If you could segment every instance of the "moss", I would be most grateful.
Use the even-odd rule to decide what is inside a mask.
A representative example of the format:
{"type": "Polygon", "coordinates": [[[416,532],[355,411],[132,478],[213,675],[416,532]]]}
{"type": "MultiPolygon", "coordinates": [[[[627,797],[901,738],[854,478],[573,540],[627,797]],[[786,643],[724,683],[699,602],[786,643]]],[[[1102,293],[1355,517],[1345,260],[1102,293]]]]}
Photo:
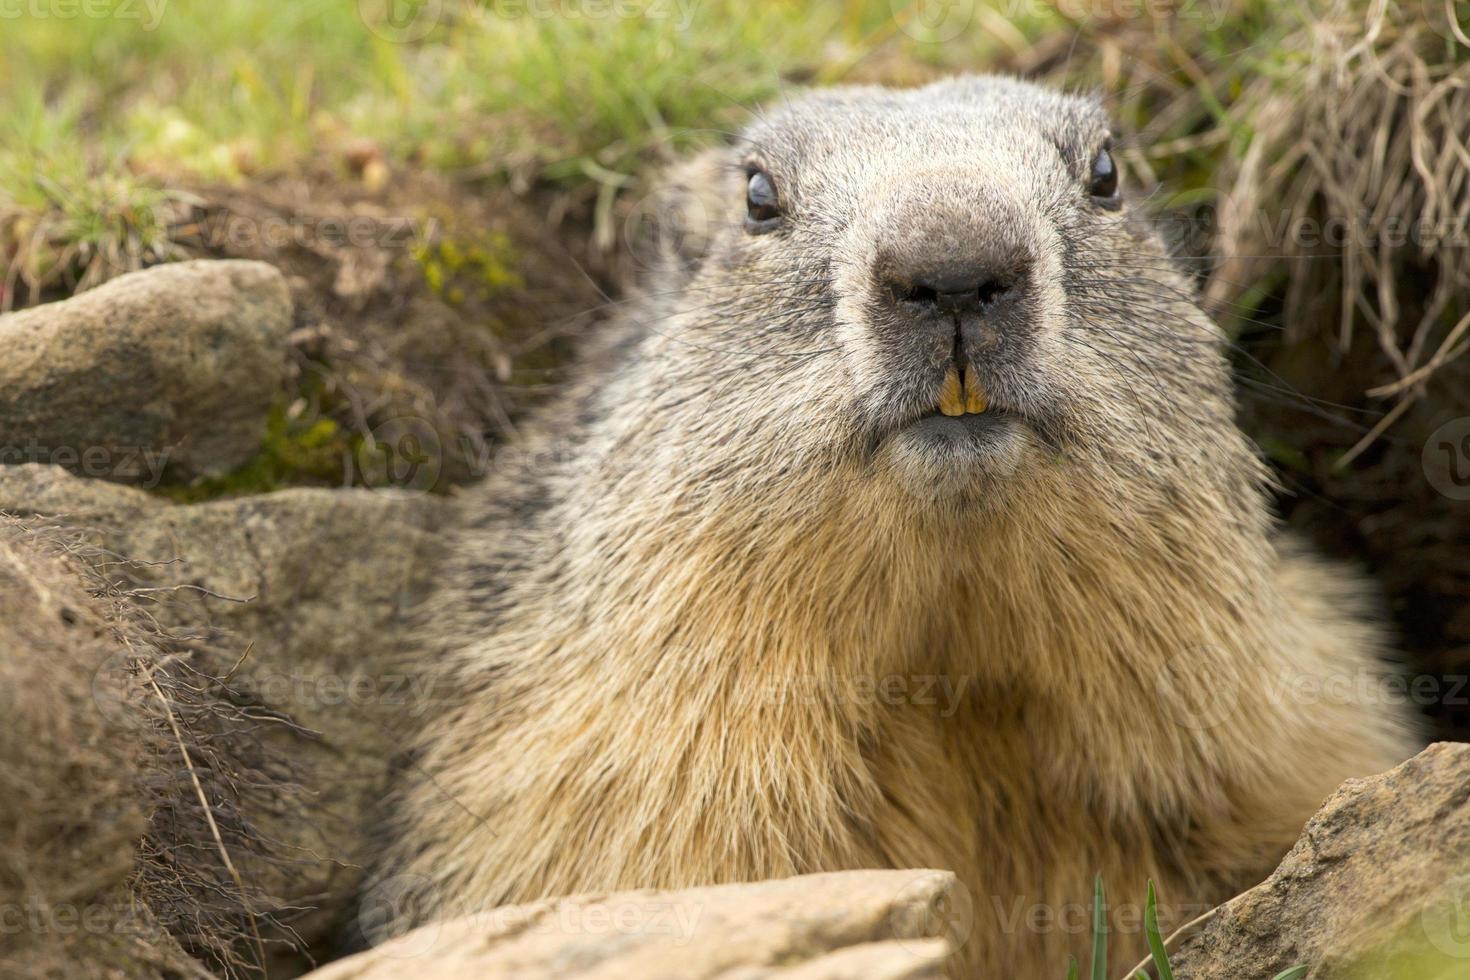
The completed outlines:
{"type": "Polygon", "coordinates": [[[523,287],[526,283],[517,268],[519,256],[508,235],[498,231],[477,232],[466,238],[446,237],[414,249],[413,255],[431,292],[455,306],[461,306],[472,299],[482,302],[488,301],[504,291],[523,287]]]}
{"type": "MultiPolygon", "coordinates": [[[[166,482],[156,491],[178,503],[194,503],[226,497],[266,493],[292,485],[347,485],[351,480],[351,463],[361,437],[345,430],[333,419],[322,417],[304,417],[299,409],[294,413],[287,406],[278,406],[269,414],[266,434],[256,456],[240,467],[226,474],[177,482],[166,482]]],[[[298,400],[292,407],[303,405],[298,400]]]]}

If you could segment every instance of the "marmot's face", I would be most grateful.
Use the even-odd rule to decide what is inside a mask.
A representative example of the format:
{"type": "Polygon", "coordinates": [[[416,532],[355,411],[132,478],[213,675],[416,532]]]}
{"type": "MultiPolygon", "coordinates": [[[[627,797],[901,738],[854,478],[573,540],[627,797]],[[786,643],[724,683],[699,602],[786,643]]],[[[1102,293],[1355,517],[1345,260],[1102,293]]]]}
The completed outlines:
{"type": "Polygon", "coordinates": [[[1228,381],[1216,329],[1195,306],[1188,286],[1124,197],[1106,118],[1098,105],[1013,80],[969,77],[914,90],[840,89],[816,93],[759,120],[709,168],[684,177],[684,190],[713,221],[675,294],[666,325],[692,350],[742,355],[738,380],[721,360],[720,383],[771,409],[745,412],[748,425],[774,422],[766,437],[788,441],[775,458],[840,455],[868,475],[930,498],[986,500],[1037,475],[1092,479],[1116,493],[1121,477],[1145,493],[1167,489],[1234,434],[1228,381]]]}

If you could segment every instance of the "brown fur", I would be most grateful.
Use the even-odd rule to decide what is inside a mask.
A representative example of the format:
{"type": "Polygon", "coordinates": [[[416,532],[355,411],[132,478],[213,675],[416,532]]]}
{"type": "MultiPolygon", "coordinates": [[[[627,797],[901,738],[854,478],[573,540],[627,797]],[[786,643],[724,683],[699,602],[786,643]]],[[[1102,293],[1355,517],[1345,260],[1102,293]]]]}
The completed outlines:
{"type": "MultiPolygon", "coordinates": [[[[868,88],[818,93],[755,123],[735,147],[703,156],[674,177],[675,212],[709,219],[674,236],[681,249],[586,360],[578,383],[527,432],[522,452],[471,498],[460,564],[433,623],[448,650],[444,669],[463,698],[430,724],[400,798],[380,882],[408,901],[388,911],[385,931],[439,916],[561,893],[646,886],[680,886],[858,867],[936,867],[956,870],[973,900],[974,925],[961,927],[963,964],[980,976],[1061,977],[1068,952],[1080,952],[1095,871],[1117,901],[1138,901],[1152,877],[1168,910],[1216,902],[1262,877],[1340,780],[1386,768],[1413,751],[1408,716],[1380,699],[1282,696],[1306,679],[1374,677],[1384,645],[1358,583],[1275,538],[1264,495],[1265,471],[1235,424],[1223,342],[1132,208],[1102,212],[1080,190],[1107,125],[1093,104],[1002,79],[962,79],[903,94],[868,88]],[[1026,324],[988,353],[964,336],[996,403],[1034,419],[974,458],[950,459],[903,427],[932,405],[950,350],[918,335],[882,301],[880,267],[1000,243],[1035,256],[1026,324]],[[742,161],[773,173],[791,212],[779,235],[745,233],[742,161]],[[955,697],[927,704],[921,686],[941,677],[955,697]],[[1226,710],[1201,714],[1192,697],[1223,698],[1226,710]]],[[[1142,946],[1136,921],[1113,940],[1117,969],[1142,946]]]]}

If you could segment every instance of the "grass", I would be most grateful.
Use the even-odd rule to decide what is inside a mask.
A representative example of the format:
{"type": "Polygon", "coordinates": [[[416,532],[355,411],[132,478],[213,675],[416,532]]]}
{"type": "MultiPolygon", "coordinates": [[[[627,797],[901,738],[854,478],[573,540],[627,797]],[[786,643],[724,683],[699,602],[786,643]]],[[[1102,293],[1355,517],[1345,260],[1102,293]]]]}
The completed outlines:
{"type": "MultiPolygon", "coordinates": [[[[117,1],[106,16],[8,18],[0,39],[0,124],[11,137],[0,152],[0,257],[22,254],[26,297],[3,296],[6,305],[35,301],[44,287],[84,288],[109,273],[93,261],[117,260],[112,274],[168,257],[166,188],[208,181],[236,181],[337,163],[337,150],[355,140],[373,140],[391,162],[526,185],[545,180],[590,190],[631,185],[643,167],[741,122],[750,107],[781,92],[795,78],[838,79],[876,45],[900,42],[915,63],[936,60],[938,47],[898,31],[888,0],[850,0],[841,4],[699,2],[669,17],[557,18],[502,16],[497,6],[447,0],[427,36],[407,42],[360,12],[374,7],[354,0],[310,0],[284,5],[245,0],[163,5],[154,21],[145,4],[117,1]]],[[[1057,19],[1041,10],[1010,27],[1013,45],[1038,34],[1057,19]]],[[[995,43],[965,43],[963,60],[971,61],[995,43]]]]}
{"type": "MultiPolygon", "coordinates": [[[[213,4],[168,5],[152,31],[142,21],[111,18],[19,18],[0,37],[0,84],[11,103],[65,104],[74,108],[42,148],[67,147],[80,132],[93,145],[125,150],[132,162],[166,171],[227,177],[296,165],[324,141],[346,132],[380,138],[402,158],[417,155],[447,167],[484,165],[490,149],[519,151],[554,176],[581,180],[586,159],[613,169],[630,168],[650,144],[700,130],[779,91],[794,74],[835,80],[875,45],[897,38],[911,57],[935,61],[939,47],[899,31],[889,0],[851,0],[838,4],[808,4],[779,0],[757,6],[726,0],[704,0],[670,16],[590,17],[505,16],[508,5],[444,1],[444,13],[424,38],[404,42],[360,12],[373,6],[349,0],[309,0],[284,6],[251,0],[223,0],[213,4]]],[[[1024,8],[1010,29],[1018,44],[1061,22],[1058,16],[1024,8]]],[[[951,57],[973,62],[1001,44],[969,40],[951,57]]]]}
{"type": "MultiPolygon", "coordinates": [[[[1142,11],[1135,17],[1074,17],[1044,4],[979,3],[970,30],[955,38],[933,41],[916,3],[865,0],[813,5],[782,0],[756,5],[719,0],[648,7],[670,16],[578,17],[506,16],[515,4],[441,0],[442,16],[406,43],[355,0],[309,0],[287,5],[245,0],[163,5],[154,24],[146,4],[114,2],[114,17],[19,17],[0,36],[0,125],[26,138],[8,140],[0,162],[1,245],[50,222],[58,225],[27,272],[44,278],[50,266],[67,266],[76,236],[56,213],[95,207],[98,226],[129,243],[134,229],[115,215],[131,211],[145,216],[137,235],[146,251],[158,187],[203,180],[238,180],[337,163],[337,150],[354,139],[372,139],[391,161],[527,186],[548,180],[590,195],[635,186],[647,166],[741,122],[749,108],[802,81],[833,82],[853,77],[905,78],[926,69],[1009,66],[1103,91],[1131,141],[1122,152],[1142,184],[1165,183],[1173,208],[1208,207],[1256,140],[1273,144],[1267,158],[1289,154],[1298,127],[1282,104],[1323,82],[1348,41],[1363,34],[1366,0],[1185,4],[1174,19],[1142,11]],[[86,186],[102,177],[112,186],[105,200],[89,201],[86,186]],[[55,175],[48,183],[32,179],[37,170],[55,175]]],[[[1428,63],[1431,83],[1445,76],[1425,58],[1454,66],[1466,57],[1450,40],[1425,28],[1420,59],[1384,58],[1395,77],[1428,63]]],[[[1251,315],[1267,297],[1251,287],[1270,270],[1254,268],[1237,289],[1221,280],[1222,298],[1251,315]]],[[[1411,9],[1380,31],[1387,40],[1413,31],[1411,9]]],[[[1374,68],[1359,56],[1355,73],[1374,68]]],[[[126,246],[98,248],[129,256],[126,246]]]]}
{"type": "MultiPolygon", "coordinates": [[[[1158,927],[1157,897],[1154,885],[1149,881],[1144,916],[1145,931],[1155,976],[1151,978],[1142,966],[1130,973],[1124,980],[1173,980],[1174,976],[1166,947],[1166,942],[1158,927]]],[[[1089,980],[1107,980],[1107,935],[1108,931],[1106,905],[1102,879],[1099,874],[1095,879],[1092,951],[1089,980]]],[[[1304,965],[1297,965],[1278,973],[1272,980],[1302,980],[1310,969],[1304,965]]],[[[1067,980],[1079,980],[1080,973],[1077,961],[1074,957],[1069,964],[1067,980]]]]}

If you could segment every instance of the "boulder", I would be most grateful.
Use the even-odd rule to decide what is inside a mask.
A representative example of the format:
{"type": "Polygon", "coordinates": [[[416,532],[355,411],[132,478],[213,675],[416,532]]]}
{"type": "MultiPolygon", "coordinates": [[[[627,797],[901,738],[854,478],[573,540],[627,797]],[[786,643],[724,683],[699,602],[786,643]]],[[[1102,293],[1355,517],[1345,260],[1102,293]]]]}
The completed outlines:
{"type": "Polygon", "coordinates": [[[297,913],[291,924],[308,946],[330,946],[338,918],[353,900],[372,851],[371,834],[393,760],[424,713],[442,693],[428,688],[404,633],[405,612],[427,585],[444,499],[403,491],[299,489],[181,507],[132,487],[81,479],[56,466],[28,465],[0,467],[0,511],[57,520],[81,531],[98,551],[102,572],[126,580],[125,586],[164,629],[200,638],[225,656],[214,668],[264,706],[289,718],[293,726],[264,724],[256,732],[267,748],[291,760],[304,795],[279,811],[252,815],[263,837],[279,842],[284,867],[259,867],[255,884],[280,906],[318,911],[297,913]]]}
{"type": "Polygon", "coordinates": [[[205,973],[154,920],[146,903],[129,889],[148,821],[144,781],[157,746],[146,728],[120,729],[103,705],[139,709],[149,695],[136,676],[123,670],[97,674],[97,665],[115,657],[125,645],[138,654],[150,653],[149,641],[114,602],[96,594],[96,583],[71,553],[66,533],[0,517],[0,719],[0,883],[0,976],[17,979],[106,975],[121,980],[161,980],[165,977],[199,977],[205,973]]]}
{"type": "MultiPolygon", "coordinates": [[[[729,980],[913,980],[943,977],[951,951],[943,910],[954,902],[955,879],[949,872],[880,870],[814,874],[779,880],[668,891],[645,890],[573,897],[506,907],[422,927],[309,974],[307,980],[502,980],[611,980],[630,977],[729,980]]],[[[391,878],[368,893],[361,915],[372,916],[395,897],[391,878]]]]}
{"type": "Polygon", "coordinates": [[[1445,980],[1470,976],[1470,761],[1470,744],[1440,743],[1387,773],[1344,783],[1307,824],[1295,847],[1266,881],[1224,905],[1171,957],[1178,980],[1268,980],[1289,967],[1307,964],[1311,980],[1445,980]]]}
{"type": "Polygon", "coordinates": [[[88,476],[156,485],[167,467],[184,476],[226,472],[258,452],[270,404],[283,392],[288,369],[286,339],[292,324],[292,305],[283,276],[268,264],[242,261],[199,261],[163,265],[127,275],[72,298],[0,317],[0,464],[32,462],[57,464],[88,476]]]}

